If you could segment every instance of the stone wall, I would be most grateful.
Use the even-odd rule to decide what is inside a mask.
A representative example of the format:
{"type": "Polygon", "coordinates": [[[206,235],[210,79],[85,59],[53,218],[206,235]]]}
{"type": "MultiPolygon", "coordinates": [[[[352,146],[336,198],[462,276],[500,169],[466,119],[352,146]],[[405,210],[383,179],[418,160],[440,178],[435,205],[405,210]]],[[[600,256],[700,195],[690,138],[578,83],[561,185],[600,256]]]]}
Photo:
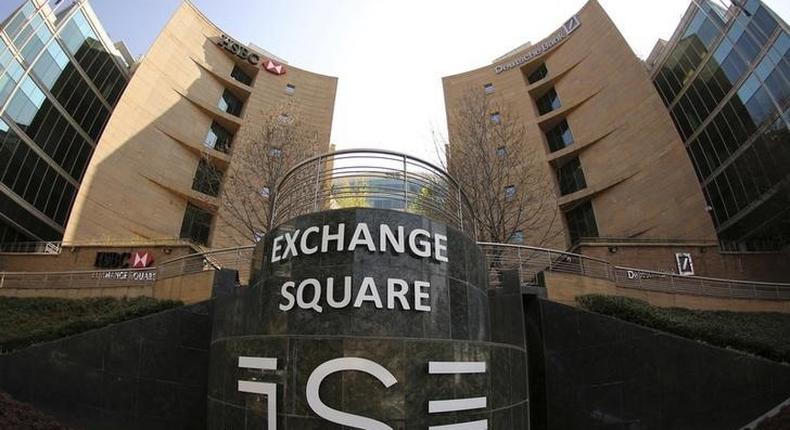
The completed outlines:
{"type": "Polygon", "coordinates": [[[569,430],[610,429],[737,430],[790,396],[790,366],[663,333],[609,317],[580,310],[541,299],[526,301],[530,354],[530,370],[533,381],[545,381],[545,385],[531,386],[531,395],[542,402],[533,403],[533,429],[560,429],[569,430]]]}
{"type": "Polygon", "coordinates": [[[211,333],[211,303],[207,302],[163,312],[84,333],[0,356],[0,389],[22,402],[30,403],[75,429],[122,430],[205,429],[208,352],[211,333]]]}

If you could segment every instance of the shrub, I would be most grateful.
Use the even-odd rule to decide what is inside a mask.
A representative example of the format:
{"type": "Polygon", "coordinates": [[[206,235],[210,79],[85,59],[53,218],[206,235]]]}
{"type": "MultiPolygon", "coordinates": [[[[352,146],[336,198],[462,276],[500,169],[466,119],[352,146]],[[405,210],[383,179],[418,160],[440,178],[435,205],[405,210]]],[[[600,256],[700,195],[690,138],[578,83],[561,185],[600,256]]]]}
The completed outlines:
{"type": "Polygon", "coordinates": [[[584,309],[614,317],[648,327],[718,346],[736,349],[778,361],[790,362],[790,315],[781,313],[755,312],[707,311],[678,308],[664,308],[653,306],[644,301],[625,297],[596,295],[585,295],[576,298],[577,303],[584,309]]]}
{"type": "Polygon", "coordinates": [[[97,298],[76,300],[52,298],[22,298],[0,297],[0,352],[18,349],[37,343],[61,338],[104,326],[180,306],[180,302],[156,300],[148,297],[129,299],[97,298]]]}

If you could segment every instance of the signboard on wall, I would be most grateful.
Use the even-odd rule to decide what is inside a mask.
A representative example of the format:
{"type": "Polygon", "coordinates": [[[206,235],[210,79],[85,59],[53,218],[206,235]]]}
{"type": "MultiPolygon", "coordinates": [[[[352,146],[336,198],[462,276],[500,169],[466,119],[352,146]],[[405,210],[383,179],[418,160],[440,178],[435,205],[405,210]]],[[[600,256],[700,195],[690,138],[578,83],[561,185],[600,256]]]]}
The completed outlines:
{"type": "Polygon", "coordinates": [[[691,276],[695,274],[694,269],[692,257],[690,253],[677,253],[675,254],[678,273],[680,275],[687,276],[691,276]]]}

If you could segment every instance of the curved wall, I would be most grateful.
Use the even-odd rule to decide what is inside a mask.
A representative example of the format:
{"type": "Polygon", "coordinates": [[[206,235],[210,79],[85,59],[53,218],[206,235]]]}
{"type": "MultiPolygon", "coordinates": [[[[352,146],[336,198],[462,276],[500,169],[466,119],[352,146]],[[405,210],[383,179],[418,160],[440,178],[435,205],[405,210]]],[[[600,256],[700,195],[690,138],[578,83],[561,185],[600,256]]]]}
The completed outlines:
{"type": "MultiPolygon", "coordinates": [[[[636,57],[621,34],[598,2],[590,0],[578,11],[576,27],[555,43],[557,33],[481,68],[443,78],[449,135],[449,151],[452,151],[458,125],[453,122],[452,112],[460,107],[467,92],[484,92],[484,84],[493,84],[493,91],[485,96],[513,111],[526,128],[525,141],[530,167],[543,173],[544,185],[554,190],[552,201],[539,210],[560,210],[567,217],[572,210],[590,202],[597,226],[597,236],[642,239],[689,239],[714,243],[716,238],[711,220],[705,209],[705,201],[682,143],[640,59],[636,57]],[[587,186],[571,193],[560,193],[557,176],[560,168],[578,158],[587,186]],[[574,143],[555,151],[550,150],[546,133],[566,119],[574,143]],[[559,100],[559,107],[545,114],[538,112],[536,101],[554,88],[559,100]],[[548,73],[543,78],[531,83],[527,77],[544,64],[548,73]],[[552,46],[534,55],[529,54],[547,43],[552,46]]],[[[549,243],[537,243],[544,232],[540,226],[524,226],[525,244],[566,249],[574,239],[566,220],[557,239],[549,243]]],[[[541,190],[522,190],[534,193],[541,190]]]]}
{"type": "MultiPolygon", "coordinates": [[[[360,371],[345,371],[327,376],[320,385],[319,399],[330,407],[379,421],[390,427],[361,427],[366,428],[425,428],[434,425],[486,420],[490,428],[521,428],[527,420],[526,355],[523,339],[509,344],[492,334],[491,325],[498,313],[496,300],[490,310],[483,256],[479,247],[457,230],[424,217],[389,210],[369,209],[346,209],[303,215],[277,228],[261,242],[262,267],[248,291],[237,296],[219,299],[216,305],[209,386],[209,428],[260,428],[267,419],[267,397],[240,391],[242,380],[275,384],[277,392],[277,428],[341,428],[320,417],[308,401],[309,381],[322,365],[339,358],[355,358],[372,361],[390,372],[396,381],[388,387],[360,371]],[[311,227],[327,226],[329,233],[336,233],[343,223],[347,250],[359,225],[365,224],[371,232],[376,252],[362,246],[350,251],[336,251],[335,242],[327,242],[327,252],[293,256],[287,245],[289,240],[301,249],[322,246],[322,233],[311,233],[303,246],[298,238],[311,227]],[[437,255],[434,241],[432,257],[420,257],[406,244],[402,253],[390,246],[382,253],[379,233],[383,224],[396,232],[403,226],[404,237],[421,228],[448,247],[437,255]],[[299,307],[297,286],[307,277],[319,280],[324,295],[328,278],[334,278],[334,299],[341,301],[346,276],[351,277],[351,304],[333,309],[324,296],[314,305],[299,307]],[[485,406],[466,411],[429,413],[430,400],[485,399],[485,406]],[[483,373],[457,374],[431,374],[431,362],[485,362],[483,373]],[[240,357],[276,358],[275,370],[240,368],[240,357]],[[380,309],[372,298],[355,306],[366,279],[371,277],[382,297],[380,309]],[[390,307],[388,279],[404,280],[410,286],[403,302],[395,296],[390,307]],[[418,282],[428,282],[431,286],[420,289],[430,296],[417,300],[415,292],[418,282]],[[298,297],[292,309],[282,309],[291,302],[290,293],[298,297]],[[283,252],[289,253],[286,259],[272,262],[283,252]],[[281,288],[293,280],[295,288],[281,288]]],[[[312,303],[315,287],[304,287],[303,304],[312,303]]]]}

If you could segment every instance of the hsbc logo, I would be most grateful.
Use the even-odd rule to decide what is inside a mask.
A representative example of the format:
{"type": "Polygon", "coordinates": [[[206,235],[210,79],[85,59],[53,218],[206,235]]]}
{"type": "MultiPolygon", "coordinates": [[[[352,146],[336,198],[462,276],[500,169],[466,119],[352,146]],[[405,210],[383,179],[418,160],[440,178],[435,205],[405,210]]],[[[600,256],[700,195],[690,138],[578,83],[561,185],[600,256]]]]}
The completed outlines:
{"type": "Polygon", "coordinates": [[[150,252],[142,251],[137,251],[132,253],[126,252],[97,252],[94,264],[95,267],[108,269],[121,268],[146,268],[152,266],[154,262],[154,257],[150,252]]]}
{"type": "Polygon", "coordinates": [[[132,268],[146,268],[151,266],[154,262],[154,257],[150,253],[137,251],[132,254],[129,259],[129,266],[132,268]]]}
{"type": "Polygon", "coordinates": [[[219,46],[241,59],[246,60],[251,64],[256,66],[260,65],[260,67],[269,72],[276,75],[283,75],[287,72],[285,66],[273,60],[269,59],[263,60],[260,55],[250,50],[239,42],[229,36],[222,34],[217,44],[219,46]]]}

